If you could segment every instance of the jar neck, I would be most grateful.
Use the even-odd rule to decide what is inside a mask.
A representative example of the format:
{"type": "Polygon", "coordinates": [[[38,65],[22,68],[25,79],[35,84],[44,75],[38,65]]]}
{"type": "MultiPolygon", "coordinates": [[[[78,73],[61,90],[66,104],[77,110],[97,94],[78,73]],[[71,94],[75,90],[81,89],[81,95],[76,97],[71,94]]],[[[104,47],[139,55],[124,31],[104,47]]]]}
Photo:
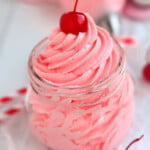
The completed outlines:
{"type": "Polygon", "coordinates": [[[30,81],[31,86],[34,91],[37,94],[41,96],[48,97],[54,95],[66,97],[75,97],[86,96],[97,92],[102,93],[102,98],[105,99],[111,96],[116,93],[119,89],[121,85],[124,80],[125,76],[125,58],[123,50],[121,49],[119,45],[115,42],[116,45],[120,55],[120,58],[117,66],[113,72],[111,74],[101,81],[97,83],[86,86],[74,87],[63,87],[52,84],[38,76],[38,75],[35,71],[33,64],[33,60],[38,50],[38,45],[35,47],[30,56],[28,64],[28,70],[30,81]]]}

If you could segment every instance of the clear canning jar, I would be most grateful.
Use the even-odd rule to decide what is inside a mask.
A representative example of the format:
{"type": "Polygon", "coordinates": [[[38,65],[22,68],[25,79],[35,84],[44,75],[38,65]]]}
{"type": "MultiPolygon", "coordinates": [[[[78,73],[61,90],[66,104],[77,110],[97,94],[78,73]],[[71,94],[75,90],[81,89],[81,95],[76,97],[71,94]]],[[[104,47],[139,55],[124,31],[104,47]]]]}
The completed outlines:
{"type": "Polygon", "coordinates": [[[125,66],[125,56],[123,51],[118,44],[114,41],[115,48],[118,52],[120,57],[119,62],[115,70],[107,77],[101,81],[97,83],[86,86],[80,87],[62,87],[54,85],[43,79],[36,73],[34,67],[33,62],[36,57],[43,51],[48,43],[47,37],[37,45],[33,50],[30,56],[28,64],[28,70],[30,82],[31,87],[28,96],[28,101],[30,113],[30,124],[31,130],[36,137],[44,144],[49,148],[56,150],[114,150],[120,143],[124,138],[131,123],[132,118],[134,110],[133,91],[133,86],[130,77],[126,71],[125,66]]]}

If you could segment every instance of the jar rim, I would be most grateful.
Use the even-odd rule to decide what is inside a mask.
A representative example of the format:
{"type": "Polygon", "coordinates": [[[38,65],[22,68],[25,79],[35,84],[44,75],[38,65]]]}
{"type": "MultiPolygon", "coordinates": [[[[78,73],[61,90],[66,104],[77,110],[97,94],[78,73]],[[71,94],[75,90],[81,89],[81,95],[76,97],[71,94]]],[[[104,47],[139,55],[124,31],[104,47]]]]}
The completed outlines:
{"type": "MultiPolygon", "coordinates": [[[[123,70],[125,63],[125,54],[123,49],[114,38],[112,38],[114,43],[115,43],[118,48],[117,47],[118,52],[119,50],[120,56],[118,63],[115,68],[111,73],[112,74],[110,74],[101,80],[95,83],[83,86],[65,86],[65,87],[53,84],[47,80],[44,79],[39,76],[34,69],[33,64],[33,59],[32,57],[36,51],[39,47],[41,45],[49,39],[47,37],[45,38],[38,43],[33,49],[31,53],[29,58],[28,65],[29,69],[31,69],[32,74],[40,81],[50,87],[61,90],[61,89],[64,90],[82,90],[94,87],[102,84],[103,85],[109,81],[109,79],[113,78],[117,73],[121,74],[123,71],[123,70]]],[[[104,89],[102,86],[101,90],[104,89]]],[[[31,74],[29,71],[29,75],[31,74]]]]}

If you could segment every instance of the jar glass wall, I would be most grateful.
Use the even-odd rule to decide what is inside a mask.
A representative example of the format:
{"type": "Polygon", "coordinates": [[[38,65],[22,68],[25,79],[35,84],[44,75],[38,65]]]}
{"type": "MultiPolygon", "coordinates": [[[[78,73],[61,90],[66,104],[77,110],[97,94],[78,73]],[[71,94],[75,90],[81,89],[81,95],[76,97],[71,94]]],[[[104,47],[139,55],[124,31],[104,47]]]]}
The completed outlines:
{"type": "Polygon", "coordinates": [[[128,74],[125,69],[125,56],[123,51],[114,40],[114,48],[118,52],[120,57],[118,65],[112,73],[100,82],[86,86],[74,87],[62,87],[52,84],[46,80],[42,79],[36,72],[33,65],[34,60],[45,48],[48,42],[47,37],[37,45],[33,50],[30,56],[28,67],[29,77],[30,81],[31,89],[28,96],[28,100],[30,113],[30,124],[31,130],[36,137],[44,144],[48,147],[55,150],[112,150],[117,147],[124,138],[130,125],[133,115],[134,108],[133,97],[133,87],[132,82],[128,74]]]}

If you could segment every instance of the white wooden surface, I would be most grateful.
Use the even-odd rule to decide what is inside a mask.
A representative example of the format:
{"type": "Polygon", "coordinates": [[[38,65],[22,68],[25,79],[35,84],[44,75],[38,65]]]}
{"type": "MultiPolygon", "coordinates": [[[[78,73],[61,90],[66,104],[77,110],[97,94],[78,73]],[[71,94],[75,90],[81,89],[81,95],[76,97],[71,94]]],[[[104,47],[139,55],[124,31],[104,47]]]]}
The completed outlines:
{"type": "Polygon", "coordinates": [[[56,26],[60,15],[60,10],[56,8],[49,5],[45,5],[41,7],[38,5],[31,5],[14,0],[0,0],[0,96],[5,95],[9,93],[11,93],[16,89],[27,84],[28,83],[27,76],[27,62],[29,54],[31,51],[34,45],[40,40],[49,34],[52,28],[56,26]]]}

